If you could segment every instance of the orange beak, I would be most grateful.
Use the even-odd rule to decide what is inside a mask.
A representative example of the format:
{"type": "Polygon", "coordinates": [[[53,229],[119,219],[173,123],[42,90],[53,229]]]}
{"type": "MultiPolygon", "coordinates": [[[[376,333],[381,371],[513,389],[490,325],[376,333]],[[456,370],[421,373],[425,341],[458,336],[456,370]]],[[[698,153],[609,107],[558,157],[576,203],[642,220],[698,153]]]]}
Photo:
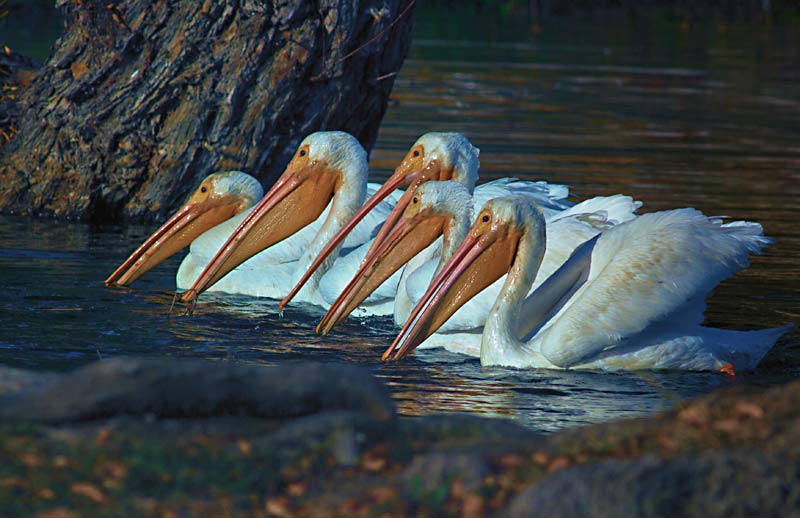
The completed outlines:
{"type": "Polygon", "coordinates": [[[371,293],[402,266],[427,247],[443,234],[450,220],[446,217],[426,211],[409,213],[416,207],[410,206],[385,239],[375,244],[366,255],[356,274],[337,299],[317,326],[316,331],[324,335],[341,322],[371,293]]]}
{"type": "Polygon", "coordinates": [[[288,237],[317,219],[330,202],[341,180],[340,172],[322,167],[319,163],[310,163],[298,168],[291,163],[269,191],[234,231],[206,267],[192,286],[180,299],[185,302],[190,302],[232,270],[251,257],[288,237]]]}
{"type": "Polygon", "coordinates": [[[392,357],[397,360],[408,354],[444,324],[457,310],[478,293],[508,272],[513,262],[521,233],[505,225],[501,225],[497,228],[489,228],[476,221],[464,241],[434,279],[394,341],[381,357],[384,361],[392,357]]]}
{"type": "Polygon", "coordinates": [[[413,190],[424,181],[439,179],[441,169],[437,160],[432,160],[429,165],[423,168],[415,160],[411,160],[407,157],[384,184],[374,193],[343,227],[326,245],[288,295],[279,302],[279,310],[289,303],[323,262],[369,212],[391,193],[400,187],[407,186],[405,193],[401,196],[393,209],[387,217],[374,241],[370,251],[379,243],[396,223],[411,200],[413,190]]]}
{"type": "Polygon", "coordinates": [[[243,211],[245,207],[241,199],[230,195],[213,197],[208,196],[198,200],[199,193],[196,193],[166,222],[158,229],[139,247],[105,280],[105,284],[123,286],[131,283],[148,271],[188,245],[202,233],[243,211]]]}

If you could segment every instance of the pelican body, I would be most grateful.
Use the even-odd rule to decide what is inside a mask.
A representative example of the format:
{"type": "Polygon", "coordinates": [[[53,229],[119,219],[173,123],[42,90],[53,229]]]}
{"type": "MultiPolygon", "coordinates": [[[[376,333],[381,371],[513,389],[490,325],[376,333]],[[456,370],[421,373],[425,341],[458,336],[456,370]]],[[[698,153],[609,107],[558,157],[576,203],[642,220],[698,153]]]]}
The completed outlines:
{"type": "MultiPolygon", "coordinates": [[[[432,277],[438,273],[466,236],[472,219],[474,199],[462,185],[454,181],[425,183],[415,188],[411,202],[394,228],[387,236],[365,259],[355,276],[331,307],[318,326],[317,331],[325,334],[341,321],[377,286],[413,257],[423,253],[440,235],[443,239],[442,252],[438,258],[430,259],[416,270],[406,267],[403,276],[411,270],[403,290],[399,289],[395,301],[395,321],[399,326],[405,323],[414,304],[422,297],[432,277]],[[402,304],[404,298],[409,304],[402,304]]],[[[561,212],[552,213],[547,222],[549,245],[535,286],[557,269],[575,248],[601,231],[621,222],[633,219],[640,204],[627,196],[615,195],[590,199],[561,212]]],[[[420,347],[444,346],[449,350],[478,356],[480,330],[502,284],[499,279],[470,300],[431,336],[420,347]]],[[[533,201],[536,196],[525,196],[533,201]]]]}
{"type": "Polygon", "coordinates": [[[444,323],[463,304],[504,274],[506,278],[486,321],[480,342],[481,365],[497,365],[521,368],[650,369],[719,370],[730,373],[753,368],[789,326],[756,331],[736,331],[702,327],[705,298],[718,283],[747,265],[749,253],[758,253],[769,243],[759,224],[747,222],[723,223],[721,219],[707,217],[695,209],[681,209],[647,214],[604,231],[577,248],[567,261],[527,296],[545,255],[547,226],[541,210],[524,197],[508,197],[489,201],[478,215],[467,236],[431,284],[395,341],[384,354],[384,359],[404,357],[444,323]]]}

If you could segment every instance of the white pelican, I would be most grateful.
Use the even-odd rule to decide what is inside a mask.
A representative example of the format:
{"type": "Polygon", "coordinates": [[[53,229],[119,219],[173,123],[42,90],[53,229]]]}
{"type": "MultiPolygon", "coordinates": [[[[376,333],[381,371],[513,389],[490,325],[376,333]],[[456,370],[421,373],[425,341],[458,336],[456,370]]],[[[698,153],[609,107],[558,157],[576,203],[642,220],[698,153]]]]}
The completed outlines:
{"type": "MultiPolygon", "coordinates": [[[[395,305],[395,321],[399,326],[405,323],[413,306],[422,296],[431,279],[443,266],[466,236],[473,216],[473,198],[461,184],[453,181],[424,183],[415,189],[411,202],[396,225],[381,243],[370,252],[351,281],[317,326],[317,331],[326,334],[341,321],[376,287],[403,265],[442,235],[443,241],[442,251],[439,259],[432,259],[409,276],[404,290],[398,290],[395,305]],[[408,298],[408,304],[399,304],[402,297],[408,298]]],[[[641,204],[624,195],[589,199],[555,215],[547,221],[548,247],[534,287],[556,270],[577,246],[613,225],[632,219],[641,204]]],[[[462,306],[422,347],[444,346],[449,350],[478,356],[480,331],[502,283],[498,280],[462,306]]]]}
{"type": "MultiPolygon", "coordinates": [[[[199,275],[186,275],[195,280],[181,298],[186,302],[194,301],[199,294],[213,286],[219,291],[277,298],[287,293],[323,246],[360,207],[367,195],[367,154],[355,138],[345,132],[316,132],[305,138],[284,172],[272,188],[256,206],[238,221],[239,225],[228,236],[226,232],[213,233],[209,238],[217,242],[226,237],[216,254],[205,266],[199,275]]],[[[393,199],[382,203],[379,209],[357,227],[345,245],[356,246],[369,240],[390,210],[393,199]]],[[[318,286],[322,275],[332,268],[335,257],[331,257],[313,277],[301,296],[304,301],[319,305],[326,304],[319,293],[318,286]]],[[[341,273],[349,278],[355,266],[341,273]]]]}
{"type": "Polygon", "coordinates": [[[431,284],[397,338],[382,357],[398,359],[409,353],[474,295],[506,273],[506,279],[487,318],[480,345],[481,364],[531,368],[654,369],[719,370],[733,374],[736,369],[752,369],[790,326],[754,331],[738,331],[701,327],[707,294],[721,281],[747,265],[749,253],[760,251],[770,240],[764,236],[760,224],[740,221],[726,224],[690,208],[647,214],[608,230],[578,247],[567,262],[526,298],[545,254],[546,226],[541,210],[521,196],[491,200],[479,214],[462,244],[431,284]]]}
{"type": "MultiPolygon", "coordinates": [[[[468,189],[470,194],[474,194],[476,204],[481,207],[488,199],[520,193],[535,197],[546,213],[555,213],[571,206],[565,199],[569,192],[566,186],[542,182],[519,181],[512,178],[499,179],[476,187],[479,165],[479,151],[461,133],[445,133],[431,132],[423,135],[416,141],[390,178],[385,182],[326,245],[292,290],[279,304],[280,309],[287,305],[308,279],[338,246],[357,223],[369,213],[383,199],[400,187],[407,186],[406,191],[399,198],[374,241],[373,247],[378,245],[396,223],[411,200],[414,188],[429,181],[455,180],[468,189]]],[[[439,253],[439,245],[432,245],[426,253],[413,261],[399,282],[390,280],[385,284],[397,286],[398,293],[403,293],[403,286],[409,273],[439,253]]],[[[323,295],[330,305],[346,286],[348,279],[340,275],[337,279],[325,279],[322,288],[323,295]]],[[[381,298],[381,294],[372,294],[368,300],[375,303],[381,298]]],[[[365,252],[350,257],[361,259],[365,252]]],[[[394,293],[387,293],[383,297],[394,297],[394,293]]],[[[384,299],[385,304],[390,304],[391,300],[384,299]]]]}
{"type": "MultiPolygon", "coordinates": [[[[199,236],[213,227],[218,227],[218,231],[229,234],[239,221],[235,216],[244,212],[256,204],[263,195],[263,190],[259,182],[251,176],[240,171],[229,171],[208,175],[182,207],[157,230],[120,265],[104,282],[108,285],[128,285],[145,273],[194,241],[199,236]]],[[[185,264],[197,261],[190,255],[182,262],[185,264]]],[[[182,284],[180,274],[177,279],[179,288],[182,284]]],[[[197,254],[199,250],[192,250],[197,254]]]]}

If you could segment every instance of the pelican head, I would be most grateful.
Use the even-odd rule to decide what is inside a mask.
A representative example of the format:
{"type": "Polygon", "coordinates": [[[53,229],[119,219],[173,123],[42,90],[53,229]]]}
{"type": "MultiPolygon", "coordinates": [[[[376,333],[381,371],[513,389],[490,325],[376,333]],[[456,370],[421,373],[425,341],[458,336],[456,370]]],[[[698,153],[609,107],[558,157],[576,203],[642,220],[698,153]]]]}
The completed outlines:
{"type": "Polygon", "coordinates": [[[478,214],[464,241],[432,281],[428,289],[416,306],[396,339],[383,355],[384,360],[394,355],[394,359],[402,358],[420,344],[446,322],[449,317],[475,295],[510,271],[519,254],[538,259],[525,267],[535,277],[543,255],[546,240],[545,221],[542,210],[528,198],[519,196],[491,199],[478,214]]]}
{"type": "Polygon", "coordinates": [[[375,241],[380,242],[395,224],[410,202],[411,194],[415,188],[429,181],[439,181],[456,180],[472,194],[476,182],[479,166],[479,149],[473,146],[466,137],[459,133],[430,132],[419,137],[392,175],[375,195],[386,187],[387,191],[384,196],[404,184],[409,187],[390,213],[375,241]]]}
{"type": "Polygon", "coordinates": [[[479,149],[472,145],[464,135],[456,132],[430,132],[419,137],[397,168],[393,176],[402,176],[409,184],[413,180],[418,180],[417,185],[426,181],[439,180],[456,180],[468,189],[471,194],[477,179],[479,164],[479,149]]]}
{"type": "Polygon", "coordinates": [[[459,226],[466,230],[472,211],[472,198],[466,188],[456,181],[434,182],[422,183],[412,191],[411,201],[394,227],[378,245],[370,249],[354,277],[330,308],[317,327],[317,332],[326,334],[346,317],[371,293],[395,272],[443,234],[447,241],[452,227],[459,226]]]}
{"type": "Polygon", "coordinates": [[[379,244],[393,227],[411,201],[412,192],[419,186],[429,181],[440,181],[455,180],[467,188],[471,194],[476,181],[479,164],[479,150],[470,143],[468,139],[459,133],[444,133],[432,132],[420,136],[390,177],[364,204],[332,239],[327,244],[289,295],[279,303],[281,308],[289,302],[311,275],[338,245],[343,242],[349,232],[379,203],[398,188],[407,187],[406,191],[400,198],[386,219],[374,241],[373,248],[379,244]]]}
{"type": "Polygon", "coordinates": [[[242,171],[230,171],[212,174],[206,177],[194,192],[172,217],[157,230],[116,269],[105,281],[106,285],[127,285],[189,244],[202,233],[255,205],[264,193],[259,181],[242,171]]]}
{"type": "Polygon", "coordinates": [[[338,192],[343,192],[360,204],[366,194],[367,160],[366,153],[357,140],[350,134],[338,131],[312,133],[304,139],[282,174],[268,192],[229,237],[182,299],[186,302],[194,300],[197,296],[247,259],[293,234],[317,219],[338,192]]]}

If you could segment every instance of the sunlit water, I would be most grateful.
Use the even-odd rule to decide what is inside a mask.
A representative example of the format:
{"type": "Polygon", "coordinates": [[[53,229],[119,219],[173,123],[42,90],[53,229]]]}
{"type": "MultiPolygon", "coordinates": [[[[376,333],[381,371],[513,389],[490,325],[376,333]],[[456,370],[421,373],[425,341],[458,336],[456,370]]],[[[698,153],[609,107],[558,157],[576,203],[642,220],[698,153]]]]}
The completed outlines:
{"type": "MultiPolygon", "coordinates": [[[[759,221],[776,243],[748,269],[719,287],[710,303],[708,323],[745,330],[800,321],[798,252],[800,248],[800,48],[797,32],[779,27],[740,27],[717,21],[698,28],[624,18],[555,22],[538,33],[513,37],[478,18],[465,20],[460,32],[449,32],[432,16],[420,21],[412,52],[396,83],[391,106],[372,157],[374,179],[384,179],[419,134],[432,130],[462,131],[481,149],[482,179],[510,176],[567,183],[578,198],[623,191],[645,202],[644,211],[693,205],[706,213],[759,221]],[[470,42],[470,38],[493,37],[492,42],[470,42]]],[[[745,382],[768,384],[794,377],[799,372],[793,348],[800,344],[796,331],[781,342],[759,371],[732,379],[713,373],[600,373],[533,371],[481,367],[478,361],[443,352],[421,351],[399,363],[382,364],[378,358],[396,332],[389,319],[352,320],[326,338],[312,332],[322,312],[313,308],[290,307],[281,318],[273,301],[231,296],[204,296],[192,317],[172,307],[176,258],[141,278],[132,289],[108,289],[101,282],[154,227],[94,227],[84,224],[0,217],[0,363],[37,369],[66,369],[98,359],[120,356],[196,357],[267,364],[293,359],[362,364],[387,383],[404,415],[417,415],[454,411],[509,417],[540,431],[652,412],[721,386],[745,382]]]]}

